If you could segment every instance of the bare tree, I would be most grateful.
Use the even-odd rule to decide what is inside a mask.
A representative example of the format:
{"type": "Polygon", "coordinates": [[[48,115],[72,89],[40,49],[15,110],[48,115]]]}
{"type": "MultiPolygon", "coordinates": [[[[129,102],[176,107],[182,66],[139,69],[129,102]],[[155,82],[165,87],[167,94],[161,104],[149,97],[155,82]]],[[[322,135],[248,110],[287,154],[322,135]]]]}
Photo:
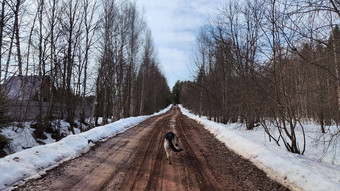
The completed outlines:
{"type": "Polygon", "coordinates": [[[98,27],[98,23],[94,23],[96,22],[94,19],[94,15],[97,9],[97,3],[92,1],[86,0],[83,1],[84,12],[84,16],[85,34],[85,51],[83,67],[84,67],[83,76],[83,89],[82,98],[83,98],[81,106],[81,112],[80,121],[85,124],[85,110],[86,98],[87,86],[88,68],[89,64],[90,50],[94,43],[96,31],[98,27]]]}
{"type": "Polygon", "coordinates": [[[0,27],[0,82],[2,82],[2,58],[3,50],[4,34],[4,30],[6,22],[5,19],[5,7],[6,3],[5,0],[3,0],[1,3],[1,10],[0,27]]]}
{"type": "Polygon", "coordinates": [[[79,44],[81,35],[82,19],[79,7],[81,3],[80,0],[71,0],[69,1],[63,2],[63,8],[65,11],[61,16],[60,20],[62,28],[64,34],[66,50],[65,51],[63,78],[64,102],[66,104],[67,118],[66,120],[71,124],[71,129],[74,134],[73,125],[74,127],[75,109],[75,98],[74,93],[72,89],[72,80],[73,68],[75,64],[76,48],[79,44]]]}

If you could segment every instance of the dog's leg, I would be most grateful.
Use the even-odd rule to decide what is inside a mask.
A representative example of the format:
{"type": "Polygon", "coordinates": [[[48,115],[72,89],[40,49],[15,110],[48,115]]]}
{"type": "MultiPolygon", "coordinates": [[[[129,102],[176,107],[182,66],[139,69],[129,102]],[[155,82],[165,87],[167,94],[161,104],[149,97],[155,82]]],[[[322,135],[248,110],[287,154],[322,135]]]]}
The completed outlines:
{"type": "Polygon", "coordinates": [[[168,160],[170,161],[170,156],[168,152],[169,151],[166,151],[167,159],[168,160]]]}
{"type": "Polygon", "coordinates": [[[170,164],[172,164],[171,161],[170,157],[171,159],[170,155],[171,157],[171,151],[169,147],[168,154],[169,165],[170,164]]]}
{"type": "Polygon", "coordinates": [[[170,164],[171,164],[170,159],[170,150],[168,142],[165,138],[164,140],[164,148],[166,153],[167,159],[167,161],[168,159],[170,164]]]}

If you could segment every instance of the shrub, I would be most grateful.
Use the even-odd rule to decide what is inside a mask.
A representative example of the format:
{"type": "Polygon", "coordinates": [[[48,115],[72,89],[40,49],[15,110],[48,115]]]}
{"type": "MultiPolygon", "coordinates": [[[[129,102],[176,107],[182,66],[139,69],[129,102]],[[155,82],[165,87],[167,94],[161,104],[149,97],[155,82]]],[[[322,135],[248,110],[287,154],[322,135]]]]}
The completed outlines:
{"type": "Polygon", "coordinates": [[[11,139],[9,139],[3,135],[1,133],[0,136],[0,158],[4,157],[8,154],[5,152],[4,151],[5,148],[9,148],[10,140],[11,139]]]}
{"type": "Polygon", "coordinates": [[[3,91],[0,91],[0,129],[7,125],[12,121],[9,115],[8,114],[9,106],[9,102],[5,95],[3,91]]]}

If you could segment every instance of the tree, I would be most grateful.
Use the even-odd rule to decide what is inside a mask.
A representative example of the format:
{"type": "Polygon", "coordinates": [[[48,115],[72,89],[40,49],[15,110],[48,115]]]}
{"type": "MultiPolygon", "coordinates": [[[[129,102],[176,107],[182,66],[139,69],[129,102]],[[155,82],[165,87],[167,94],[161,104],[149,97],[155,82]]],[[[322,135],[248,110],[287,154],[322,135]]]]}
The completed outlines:
{"type": "MultiPolygon", "coordinates": [[[[10,124],[12,121],[11,117],[8,115],[9,107],[10,106],[9,101],[6,96],[6,95],[2,88],[0,91],[0,130],[10,124]]],[[[2,157],[6,155],[7,154],[3,152],[3,149],[9,146],[10,140],[4,136],[5,135],[0,134],[0,157],[2,157]]]]}
{"type": "Polygon", "coordinates": [[[9,124],[12,120],[8,114],[10,103],[6,96],[5,92],[4,91],[0,91],[0,122],[0,129],[4,127],[9,124]]]}
{"type": "MultiPolygon", "coordinates": [[[[142,14],[134,2],[118,0],[114,1],[104,0],[100,2],[89,0],[56,0],[48,1],[42,0],[30,1],[17,0],[13,1],[2,1],[0,15],[0,83],[15,75],[20,75],[20,92],[17,101],[21,108],[26,107],[26,111],[30,111],[31,104],[38,104],[39,114],[36,118],[36,137],[43,137],[45,131],[58,131],[58,128],[50,128],[53,118],[64,119],[71,124],[70,130],[74,133],[73,128],[77,126],[75,120],[79,119],[82,123],[86,122],[86,106],[89,94],[94,96],[90,125],[95,117],[97,126],[99,117],[103,117],[102,124],[125,117],[133,115],[152,113],[156,110],[166,106],[170,91],[165,78],[159,69],[156,51],[152,39],[151,33],[147,26],[142,14]],[[32,88],[33,97],[26,96],[28,87],[25,80],[29,76],[39,80],[39,84],[32,88]],[[47,90],[42,87],[45,83],[49,86],[47,90]]],[[[22,109],[20,119],[24,120],[27,113],[22,109]]]]}
{"type": "MultiPolygon", "coordinates": [[[[212,119],[226,123],[239,121],[244,122],[247,129],[252,130],[260,121],[268,135],[270,140],[275,140],[278,144],[282,140],[285,147],[291,152],[303,154],[305,149],[305,143],[304,128],[300,120],[307,117],[316,116],[316,110],[323,121],[324,110],[330,102],[327,96],[320,96],[325,92],[332,98],[332,87],[318,94],[318,90],[328,86],[331,81],[325,71],[318,70],[314,67],[318,62],[320,66],[322,61],[315,59],[315,47],[312,42],[305,46],[293,44],[299,39],[297,33],[291,30],[298,24],[288,21],[296,18],[291,17],[293,8],[288,1],[262,0],[264,1],[247,1],[246,5],[240,5],[236,2],[229,3],[210,24],[204,27],[197,38],[198,44],[196,52],[195,63],[197,67],[197,78],[192,82],[183,83],[180,94],[181,103],[200,115],[206,115],[212,119]],[[268,122],[277,129],[278,134],[273,134],[268,128],[268,122]],[[297,136],[297,128],[303,133],[301,138],[297,136]],[[320,103],[318,106],[308,103],[320,103]]],[[[332,72],[331,66],[328,70],[332,72]]]]}
{"type": "Polygon", "coordinates": [[[180,98],[181,86],[181,82],[179,81],[178,80],[172,89],[172,93],[173,101],[175,104],[180,104],[180,98]]]}
{"type": "MultiPolygon", "coordinates": [[[[84,59],[82,64],[83,72],[83,80],[82,87],[83,85],[82,99],[81,110],[80,121],[85,124],[85,108],[86,100],[88,71],[89,63],[90,52],[92,47],[93,47],[95,39],[95,35],[98,28],[98,23],[94,23],[96,22],[94,18],[96,10],[97,10],[97,3],[89,0],[84,0],[83,2],[84,14],[84,18],[85,40],[85,47],[84,59]]],[[[80,81],[80,76],[79,79],[80,81]]]]}

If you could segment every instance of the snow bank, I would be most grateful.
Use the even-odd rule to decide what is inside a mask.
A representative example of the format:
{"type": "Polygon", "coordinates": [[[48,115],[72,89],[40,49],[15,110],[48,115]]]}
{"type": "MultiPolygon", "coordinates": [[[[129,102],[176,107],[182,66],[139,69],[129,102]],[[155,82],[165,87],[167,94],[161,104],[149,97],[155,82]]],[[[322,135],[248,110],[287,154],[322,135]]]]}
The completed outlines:
{"type": "MultiPolygon", "coordinates": [[[[33,133],[35,129],[31,128],[31,125],[35,123],[35,121],[26,121],[28,122],[20,123],[20,126],[22,125],[22,127],[19,127],[19,123],[16,122],[12,125],[1,129],[0,133],[11,140],[10,145],[10,150],[6,149],[4,150],[8,154],[12,154],[23,150],[41,145],[36,141],[38,140],[43,143],[46,144],[53,143],[57,141],[51,137],[51,133],[44,133],[47,138],[48,139],[35,139],[33,133]]],[[[70,129],[69,131],[70,124],[67,122],[63,120],[56,120],[52,121],[52,126],[57,127],[63,135],[67,135],[71,134],[70,129]]],[[[75,134],[77,134],[81,133],[80,129],[78,128],[74,128],[75,134]]],[[[77,124],[80,126],[80,123],[77,124]]]]}
{"type": "Polygon", "coordinates": [[[266,172],[269,177],[275,180],[293,190],[317,191],[322,190],[333,191],[340,190],[340,167],[333,165],[316,161],[312,156],[303,156],[291,153],[271,142],[269,143],[264,142],[264,135],[260,136],[255,135],[252,131],[247,131],[235,130],[235,128],[241,124],[232,124],[228,125],[216,123],[199,117],[192,114],[186,109],[181,106],[180,107],[183,114],[195,120],[201,124],[229,148],[255,164],[259,168],[266,172]]]}
{"type": "MultiPolygon", "coordinates": [[[[7,138],[11,140],[9,148],[5,148],[4,151],[8,154],[12,154],[23,150],[41,145],[41,143],[48,144],[56,142],[52,137],[51,133],[43,132],[47,139],[38,139],[34,138],[34,133],[35,129],[31,127],[36,121],[28,121],[22,123],[14,122],[13,125],[8,126],[1,129],[0,132],[3,135],[7,138]]],[[[58,120],[52,120],[52,126],[59,130],[61,135],[66,136],[73,134],[69,128],[71,125],[64,120],[58,120]]],[[[88,129],[88,126],[80,123],[78,120],[74,122],[79,126],[73,128],[76,135],[82,132],[78,127],[82,127],[84,130],[88,129]]],[[[101,124],[102,120],[102,117],[98,117],[98,124],[101,124]]],[[[111,119],[108,119],[108,122],[111,123],[111,119]]],[[[89,123],[89,118],[85,120],[89,123]]]]}
{"type": "MultiPolygon", "coordinates": [[[[41,146],[38,146],[18,152],[0,159],[0,190],[4,189],[8,189],[17,182],[23,179],[35,176],[39,177],[39,171],[52,167],[56,164],[73,158],[88,150],[88,149],[95,144],[89,143],[89,139],[94,142],[106,139],[124,131],[132,127],[153,116],[162,114],[168,111],[172,107],[170,106],[159,112],[151,115],[126,118],[113,123],[91,129],[91,130],[75,135],[70,135],[57,142],[41,146]]],[[[42,175],[44,172],[40,172],[42,175]]]]}

